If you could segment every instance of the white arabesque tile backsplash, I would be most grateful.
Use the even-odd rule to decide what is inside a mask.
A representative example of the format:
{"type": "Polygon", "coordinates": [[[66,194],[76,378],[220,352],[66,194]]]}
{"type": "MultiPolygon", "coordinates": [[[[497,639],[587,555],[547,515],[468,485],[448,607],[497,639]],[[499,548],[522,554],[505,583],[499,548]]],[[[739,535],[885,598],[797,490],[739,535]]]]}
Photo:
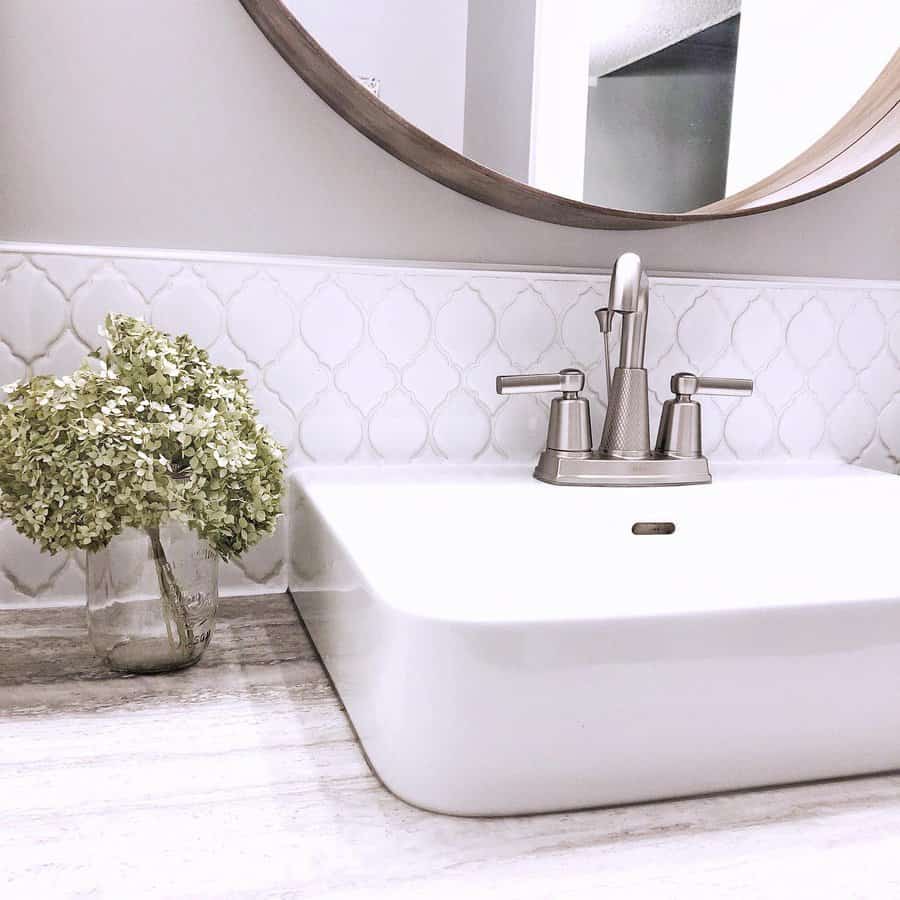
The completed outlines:
{"type": "MultiPolygon", "coordinates": [[[[97,326],[110,309],[141,315],[169,332],[189,332],[218,362],[245,370],[264,421],[290,450],[290,465],[526,461],[535,457],[545,439],[548,397],[498,397],[493,390],[496,374],[578,366],[586,370],[596,430],[602,422],[606,379],[593,309],[605,304],[608,278],[601,274],[477,270],[268,257],[5,245],[0,252],[0,382],[5,383],[32,373],[67,373],[98,343],[97,326]]],[[[756,392],[750,399],[704,398],[704,446],[713,459],[832,457],[895,472],[900,454],[900,284],[661,275],[652,279],[647,353],[653,418],[668,394],[669,375],[680,370],[755,378],[756,392]]],[[[83,591],[82,559],[43,555],[5,522],[0,523],[0,605],[78,599],[83,591]]],[[[223,589],[246,592],[284,589],[284,535],[274,536],[223,572],[223,589]]]]}

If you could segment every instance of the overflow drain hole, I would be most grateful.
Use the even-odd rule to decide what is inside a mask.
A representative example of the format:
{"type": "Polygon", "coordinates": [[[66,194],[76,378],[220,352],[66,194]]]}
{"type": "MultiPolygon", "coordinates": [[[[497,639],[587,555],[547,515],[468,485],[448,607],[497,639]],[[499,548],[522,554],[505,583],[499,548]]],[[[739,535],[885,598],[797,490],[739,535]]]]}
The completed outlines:
{"type": "Polygon", "coordinates": [[[675,533],[676,527],[673,522],[637,522],[633,524],[631,531],[635,535],[669,535],[675,533]]]}

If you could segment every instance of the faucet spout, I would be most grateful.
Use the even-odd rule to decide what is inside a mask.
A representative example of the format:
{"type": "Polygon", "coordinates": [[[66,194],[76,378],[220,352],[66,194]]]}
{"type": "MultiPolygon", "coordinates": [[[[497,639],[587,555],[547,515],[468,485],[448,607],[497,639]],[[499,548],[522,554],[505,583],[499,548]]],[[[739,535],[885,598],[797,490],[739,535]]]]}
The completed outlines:
{"type": "Polygon", "coordinates": [[[640,256],[632,252],[625,252],[615,260],[612,271],[609,292],[609,309],[615,312],[626,313],[634,312],[637,308],[639,286],[642,276],[642,262],[640,256]]]}
{"type": "Polygon", "coordinates": [[[612,312],[618,312],[623,316],[619,368],[643,368],[648,315],[649,281],[642,269],[641,257],[634,253],[628,252],[620,255],[615,262],[611,277],[608,309],[612,312]]]}

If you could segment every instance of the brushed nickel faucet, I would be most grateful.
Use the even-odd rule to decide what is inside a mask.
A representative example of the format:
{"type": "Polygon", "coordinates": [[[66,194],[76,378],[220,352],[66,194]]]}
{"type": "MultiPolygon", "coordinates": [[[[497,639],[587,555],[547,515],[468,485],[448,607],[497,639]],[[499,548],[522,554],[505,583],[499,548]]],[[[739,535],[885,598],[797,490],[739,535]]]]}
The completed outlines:
{"type": "Polygon", "coordinates": [[[649,393],[644,358],[649,307],[649,283],[638,254],[624,253],[617,259],[612,272],[608,306],[594,311],[604,339],[607,380],[607,410],[600,443],[594,450],[588,400],[579,395],[585,384],[585,374],[577,369],[564,369],[555,374],[497,376],[496,385],[497,394],[561,392],[551,403],[547,442],[534,471],[535,478],[552,484],[614,486],[707,484],[711,479],[708,462],[702,452],[701,409],[693,395],[702,394],[749,396],[754,384],[748,379],[702,377],[688,373],[677,373],[670,381],[673,396],[663,406],[655,448],[651,449],[649,429],[649,393]],[[610,376],[609,337],[617,313],[621,318],[620,362],[610,376]]]}

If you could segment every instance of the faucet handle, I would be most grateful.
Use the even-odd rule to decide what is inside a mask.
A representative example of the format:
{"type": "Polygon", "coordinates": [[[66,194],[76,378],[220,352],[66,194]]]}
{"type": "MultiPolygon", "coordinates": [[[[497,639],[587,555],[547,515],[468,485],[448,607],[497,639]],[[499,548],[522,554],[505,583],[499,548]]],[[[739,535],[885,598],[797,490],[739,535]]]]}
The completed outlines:
{"type": "Polygon", "coordinates": [[[589,401],[577,395],[584,387],[586,377],[580,369],[564,369],[554,374],[510,375],[497,376],[496,389],[498,394],[538,393],[558,391],[562,394],[551,401],[549,425],[546,446],[548,451],[559,453],[571,453],[586,454],[592,449],[592,438],[589,401]]]}
{"type": "Polygon", "coordinates": [[[673,394],[680,399],[688,399],[695,394],[718,395],[751,396],[753,389],[753,381],[749,379],[744,379],[698,376],[691,373],[681,372],[672,376],[670,386],[673,394]]]}
{"type": "Polygon", "coordinates": [[[498,394],[539,393],[557,391],[576,394],[584,388],[585,376],[581,370],[571,368],[562,370],[557,373],[547,374],[503,375],[496,377],[496,390],[498,394]]]}
{"type": "Polygon", "coordinates": [[[704,377],[682,372],[672,376],[670,384],[674,397],[665,401],[661,415],[656,447],[656,454],[672,458],[698,458],[702,457],[701,412],[700,403],[693,399],[694,394],[749,396],[753,389],[753,380],[747,379],[704,377]]]}

